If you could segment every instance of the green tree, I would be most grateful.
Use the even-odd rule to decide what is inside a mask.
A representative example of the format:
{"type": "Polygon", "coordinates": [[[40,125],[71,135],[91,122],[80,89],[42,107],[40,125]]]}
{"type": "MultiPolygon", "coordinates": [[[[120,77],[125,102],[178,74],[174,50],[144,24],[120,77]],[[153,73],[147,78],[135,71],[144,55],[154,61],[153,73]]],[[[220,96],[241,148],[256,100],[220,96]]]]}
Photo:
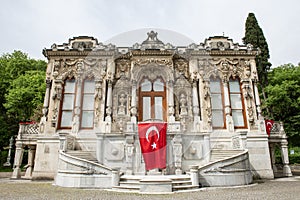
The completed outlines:
{"type": "Polygon", "coordinates": [[[21,121],[30,120],[33,114],[35,109],[39,107],[39,106],[43,101],[45,91],[46,87],[45,82],[45,72],[41,71],[28,71],[23,75],[21,75],[11,83],[11,87],[10,88],[5,96],[7,102],[3,105],[7,110],[8,117],[13,117],[21,121]]]}
{"type": "Polygon", "coordinates": [[[273,69],[268,74],[269,83],[265,90],[267,94],[268,98],[263,103],[264,106],[272,109],[273,117],[276,120],[283,121],[285,126],[285,130],[289,137],[289,143],[295,146],[300,146],[300,91],[300,65],[296,66],[290,64],[286,64],[273,69]]]}
{"type": "Polygon", "coordinates": [[[258,73],[259,82],[262,88],[263,89],[268,83],[268,70],[270,70],[271,64],[268,60],[270,58],[268,46],[264,35],[262,30],[259,25],[254,13],[249,13],[247,19],[246,18],[245,31],[245,36],[243,39],[243,43],[246,44],[252,44],[254,48],[259,48],[261,52],[256,58],[257,69],[258,73]]]}
{"type": "Polygon", "coordinates": [[[5,95],[10,87],[10,85],[14,79],[18,78],[20,75],[24,75],[26,71],[36,70],[39,71],[45,71],[46,69],[46,62],[41,60],[37,60],[29,58],[28,55],[20,51],[15,51],[11,54],[5,54],[0,57],[0,100],[1,102],[0,109],[3,110],[3,103],[5,103],[5,95]]]}
{"type": "MultiPolygon", "coordinates": [[[[15,105],[19,107],[12,108],[10,101],[12,94],[17,94],[16,87],[19,87],[17,80],[19,81],[23,80],[23,82],[27,84],[21,77],[31,78],[28,74],[32,74],[36,78],[37,74],[45,73],[46,69],[46,62],[42,60],[37,60],[29,58],[27,54],[20,51],[15,51],[12,53],[3,54],[0,58],[0,150],[5,146],[7,146],[9,141],[8,140],[11,136],[16,135],[18,131],[18,121],[30,118],[28,116],[36,106],[36,102],[41,99],[34,96],[40,93],[31,93],[35,99],[35,103],[32,101],[22,108],[24,109],[23,114],[21,110],[20,104],[15,105]],[[14,113],[13,110],[18,111],[19,112],[14,113]],[[32,108],[29,106],[33,106],[32,108]]],[[[44,90],[42,85],[44,84],[45,75],[43,75],[43,79],[38,79],[40,82],[41,80],[39,89],[44,90]]],[[[18,94],[23,95],[24,99],[17,97],[16,98],[20,102],[25,102],[29,99],[25,99],[26,95],[20,93],[18,94]]],[[[35,85],[28,85],[28,88],[35,85]]],[[[34,87],[32,91],[37,91],[34,87]]]]}

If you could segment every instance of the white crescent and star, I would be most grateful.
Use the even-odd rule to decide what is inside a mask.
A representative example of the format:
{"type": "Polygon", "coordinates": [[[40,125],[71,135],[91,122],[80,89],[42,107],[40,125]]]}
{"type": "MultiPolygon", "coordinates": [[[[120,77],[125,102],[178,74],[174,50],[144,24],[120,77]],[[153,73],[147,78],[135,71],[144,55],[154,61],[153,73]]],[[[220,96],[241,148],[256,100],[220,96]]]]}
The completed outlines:
{"type": "Polygon", "coordinates": [[[267,122],[267,127],[270,126],[272,127],[274,125],[270,122],[267,122]]]}
{"type": "Polygon", "coordinates": [[[271,122],[267,122],[266,126],[269,132],[270,131],[271,131],[273,124],[271,122]]]}
{"type": "Polygon", "coordinates": [[[152,132],[150,131],[155,131],[156,132],[158,136],[157,141],[159,140],[160,135],[158,130],[156,126],[151,126],[151,127],[147,129],[146,134],[146,139],[149,143],[149,134],[152,132]]]}
{"type": "MultiPolygon", "coordinates": [[[[158,136],[157,141],[159,140],[160,135],[158,130],[156,126],[152,126],[148,128],[146,132],[146,136],[145,134],[146,138],[146,139],[149,143],[150,142],[149,139],[149,133],[150,135],[151,131],[155,131],[158,136]]],[[[153,142],[152,146],[151,144],[152,148],[152,149],[156,149],[157,146],[155,142],[153,142]]]]}

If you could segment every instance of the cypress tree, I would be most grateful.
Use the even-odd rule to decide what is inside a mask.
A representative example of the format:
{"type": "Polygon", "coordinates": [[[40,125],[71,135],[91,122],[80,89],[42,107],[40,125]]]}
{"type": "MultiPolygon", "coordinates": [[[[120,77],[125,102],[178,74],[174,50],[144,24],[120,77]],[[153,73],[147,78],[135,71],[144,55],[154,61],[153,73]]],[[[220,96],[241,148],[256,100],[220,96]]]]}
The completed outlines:
{"type": "Polygon", "coordinates": [[[243,39],[243,43],[246,44],[252,44],[254,48],[259,48],[261,52],[256,58],[256,60],[258,75],[260,85],[263,92],[264,94],[264,88],[267,86],[268,82],[268,77],[267,79],[268,71],[271,67],[271,63],[267,60],[270,58],[268,46],[262,30],[259,25],[255,16],[254,13],[249,13],[247,19],[246,18],[245,31],[245,36],[243,39]]]}

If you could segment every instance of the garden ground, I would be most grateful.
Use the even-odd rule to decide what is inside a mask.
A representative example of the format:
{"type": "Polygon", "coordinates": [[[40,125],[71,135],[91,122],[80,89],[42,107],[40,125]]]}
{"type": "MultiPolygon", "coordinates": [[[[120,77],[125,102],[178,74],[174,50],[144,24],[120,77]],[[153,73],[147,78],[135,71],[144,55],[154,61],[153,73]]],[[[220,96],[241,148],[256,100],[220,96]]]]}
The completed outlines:
{"type": "Polygon", "coordinates": [[[256,183],[247,186],[239,187],[215,188],[202,188],[197,191],[162,195],[146,195],[130,193],[122,193],[97,189],[87,189],[65,188],[52,185],[52,182],[47,181],[12,180],[8,178],[0,178],[0,199],[26,199],[30,200],[37,199],[90,199],[110,199],[115,200],[144,199],[154,200],[157,199],[186,199],[184,200],[193,199],[223,199],[262,199],[266,200],[271,199],[282,199],[280,200],[289,199],[300,199],[300,175],[288,178],[281,178],[273,180],[260,181],[256,183]]]}

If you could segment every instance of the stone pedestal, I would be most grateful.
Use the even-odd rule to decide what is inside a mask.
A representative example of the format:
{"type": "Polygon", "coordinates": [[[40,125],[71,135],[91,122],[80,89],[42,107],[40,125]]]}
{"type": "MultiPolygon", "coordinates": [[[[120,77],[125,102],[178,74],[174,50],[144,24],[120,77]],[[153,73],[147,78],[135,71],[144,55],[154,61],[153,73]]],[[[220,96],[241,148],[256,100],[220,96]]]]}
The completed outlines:
{"type": "Polygon", "coordinates": [[[117,186],[119,186],[120,182],[120,169],[118,168],[116,168],[112,170],[112,187],[117,186]]]}
{"type": "Polygon", "coordinates": [[[199,169],[198,165],[192,165],[191,167],[190,165],[190,170],[191,176],[192,186],[198,186],[199,188],[199,176],[198,167],[199,169]]]}
{"type": "Polygon", "coordinates": [[[103,159],[104,155],[103,157],[104,145],[104,134],[102,133],[96,133],[97,139],[96,154],[97,159],[100,164],[104,163],[103,162],[103,159]]]}

